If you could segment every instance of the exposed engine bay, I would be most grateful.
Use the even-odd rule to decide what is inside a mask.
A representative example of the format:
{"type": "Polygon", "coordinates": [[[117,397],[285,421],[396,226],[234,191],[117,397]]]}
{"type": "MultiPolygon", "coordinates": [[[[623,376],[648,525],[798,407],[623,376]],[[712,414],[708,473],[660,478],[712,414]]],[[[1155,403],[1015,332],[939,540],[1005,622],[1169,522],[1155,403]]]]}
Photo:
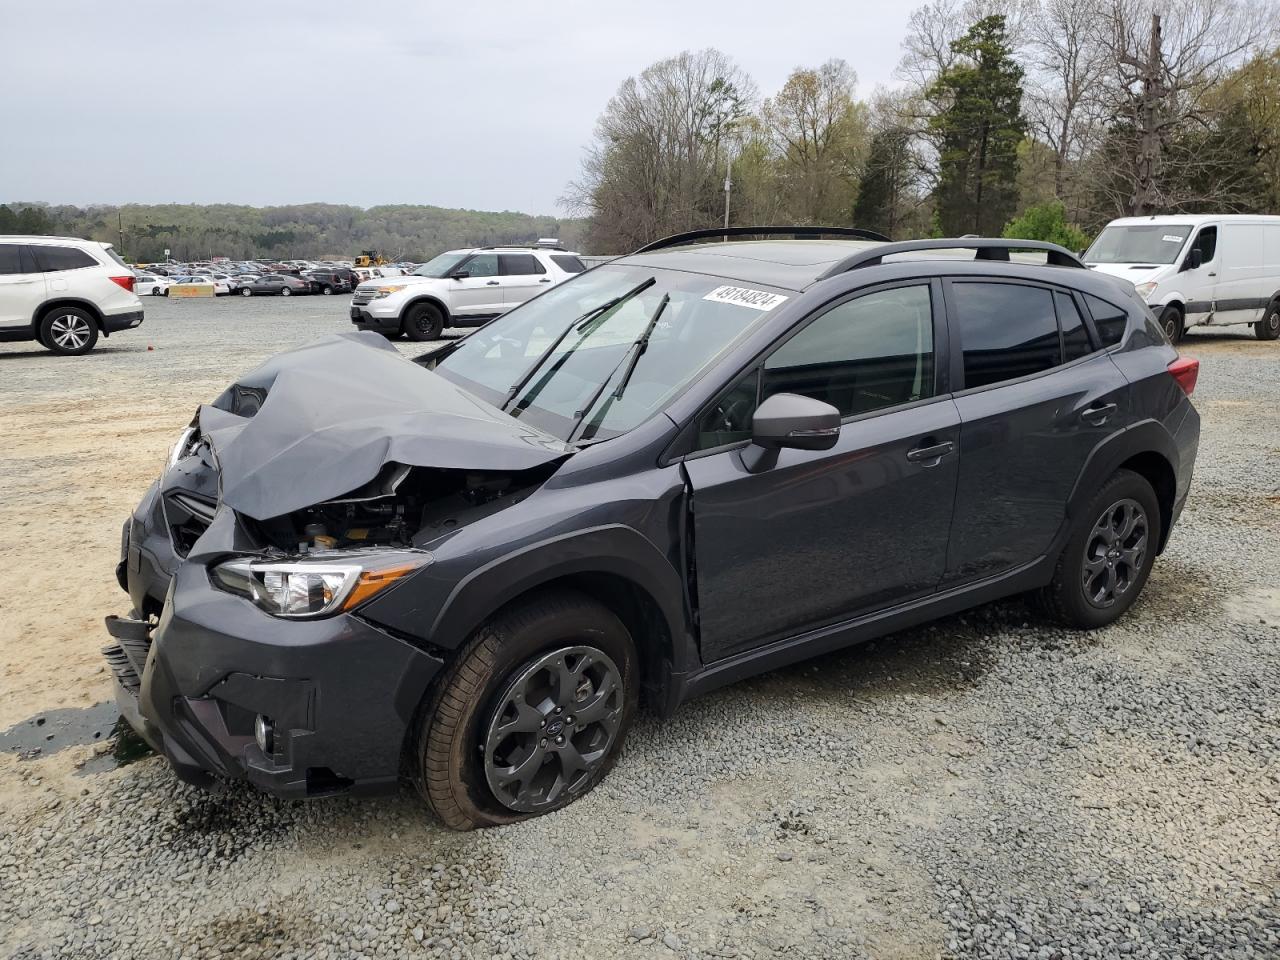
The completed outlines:
{"type": "Polygon", "coordinates": [[[555,464],[516,472],[482,472],[432,468],[417,468],[391,463],[385,465],[374,481],[342,497],[308,507],[257,524],[265,539],[283,551],[297,553],[367,546],[424,547],[462,527],[523,500],[554,472],[555,464]]]}

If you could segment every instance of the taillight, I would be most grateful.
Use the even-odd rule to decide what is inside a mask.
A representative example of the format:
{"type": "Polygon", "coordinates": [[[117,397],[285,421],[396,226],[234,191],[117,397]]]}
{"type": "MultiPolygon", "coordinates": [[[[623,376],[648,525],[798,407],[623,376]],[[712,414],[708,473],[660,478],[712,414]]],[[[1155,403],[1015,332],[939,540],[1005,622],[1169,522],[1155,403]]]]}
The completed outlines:
{"type": "Polygon", "coordinates": [[[1197,382],[1199,367],[1199,362],[1196,358],[1180,357],[1168,365],[1167,369],[1184,393],[1189,396],[1193,393],[1197,382]]]}
{"type": "Polygon", "coordinates": [[[127,291],[133,292],[136,277],[133,275],[115,276],[109,278],[114,282],[127,291]]]}

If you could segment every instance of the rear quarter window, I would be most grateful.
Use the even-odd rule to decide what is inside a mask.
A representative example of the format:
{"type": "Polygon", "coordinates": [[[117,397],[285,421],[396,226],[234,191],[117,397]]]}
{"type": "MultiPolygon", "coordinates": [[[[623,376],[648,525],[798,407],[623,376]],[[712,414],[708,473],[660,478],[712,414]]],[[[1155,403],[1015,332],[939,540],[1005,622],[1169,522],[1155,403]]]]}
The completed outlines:
{"type": "Polygon", "coordinates": [[[586,266],[578,257],[569,255],[551,255],[550,259],[562,270],[568,273],[580,273],[586,271],[586,266]]]}
{"type": "Polygon", "coordinates": [[[37,245],[31,247],[38,269],[43,272],[48,272],[77,269],[99,265],[98,261],[86,252],[80,249],[72,247],[37,245]]]}
{"type": "Polygon", "coordinates": [[[1107,348],[1119,344],[1124,336],[1128,320],[1128,315],[1126,310],[1092,295],[1085,294],[1085,298],[1089,311],[1092,315],[1101,346],[1107,348]]]}

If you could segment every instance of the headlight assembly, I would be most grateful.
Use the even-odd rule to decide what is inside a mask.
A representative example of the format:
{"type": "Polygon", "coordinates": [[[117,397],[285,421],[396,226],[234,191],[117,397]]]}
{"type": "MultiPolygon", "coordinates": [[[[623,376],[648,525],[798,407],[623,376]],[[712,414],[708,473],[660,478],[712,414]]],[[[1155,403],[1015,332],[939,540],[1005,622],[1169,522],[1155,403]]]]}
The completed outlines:
{"type": "Polygon", "coordinates": [[[288,561],[259,561],[241,557],[225,561],[211,568],[210,575],[215,586],[250,600],[261,609],[274,616],[295,619],[321,617],[353,609],[430,562],[432,557],[426,553],[395,553],[388,555],[332,555],[326,558],[288,561]]]}
{"type": "Polygon", "coordinates": [[[1142,298],[1147,299],[1154,293],[1158,286],[1158,282],[1150,281],[1135,285],[1135,290],[1142,298]]]}
{"type": "Polygon", "coordinates": [[[401,291],[405,289],[405,285],[391,285],[378,288],[374,298],[384,298],[401,291]]]}
{"type": "Polygon", "coordinates": [[[182,433],[170,450],[166,459],[165,470],[171,469],[178,461],[188,453],[192,440],[196,433],[196,427],[187,427],[182,433]]]}

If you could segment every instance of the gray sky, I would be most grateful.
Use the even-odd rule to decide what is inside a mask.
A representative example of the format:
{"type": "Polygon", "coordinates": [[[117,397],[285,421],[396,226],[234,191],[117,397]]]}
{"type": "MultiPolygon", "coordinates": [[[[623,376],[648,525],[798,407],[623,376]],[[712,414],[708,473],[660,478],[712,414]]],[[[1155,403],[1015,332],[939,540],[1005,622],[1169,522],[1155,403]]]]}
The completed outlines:
{"type": "Polygon", "coordinates": [[[450,207],[556,213],[598,116],[621,81],[659,58],[712,45],[733,57],[767,97],[794,68],[842,56],[858,71],[860,97],[891,81],[912,0],[896,3],[841,0],[607,3],[596,1],[360,4],[350,2],[191,3],[180,0],[136,0],[125,5],[86,0],[1,0],[0,86],[7,91],[0,166],[0,199],[75,203],[166,202],[274,204],[318,201],[355,204],[422,203],[450,207]]]}

